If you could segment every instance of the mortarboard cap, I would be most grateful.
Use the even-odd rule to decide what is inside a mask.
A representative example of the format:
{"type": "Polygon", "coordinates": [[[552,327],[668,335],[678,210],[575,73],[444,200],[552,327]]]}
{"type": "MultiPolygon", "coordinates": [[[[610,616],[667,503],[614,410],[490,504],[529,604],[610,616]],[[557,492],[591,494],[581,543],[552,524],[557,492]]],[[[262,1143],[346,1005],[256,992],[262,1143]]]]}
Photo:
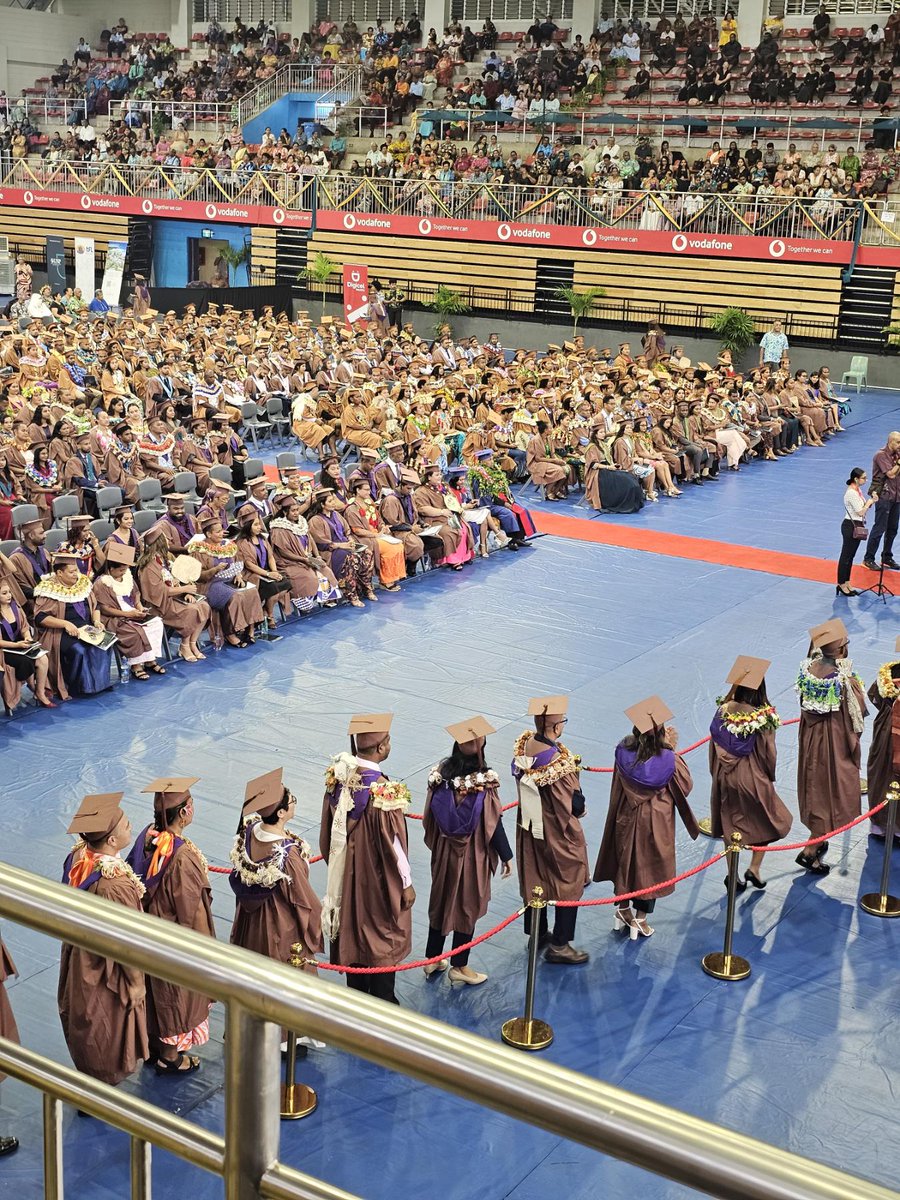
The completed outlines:
{"type": "Polygon", "coordinates": [[[65,551],[59,551],[53,554],[52,561],[53,566],[62,565],[71,562],[78,563],[80,559],[79,555],[73,552],[65,551]]]}
{"type": "Polygon", "coordinates": [[[834,618],[813,627],[809,631],[810,640],[814,648],[821,648],[830,644],[840,644],[848,641],[848,633],[846,627],[840,618],[834,618]]]}
{"type": "Polygon", "coordinates": [[[655,728],[662,727],[673,716],[672,712],[659,696],[651,696],[625,710],[625,715],[631,720],[632,724],[640,733],[645,734],[650,732],[655,728]]]}
{"type": "Polygon", "coordinates": [[[135,560],[135,548],[131,545],[124,544],[114,539],[110,539],[107,543],[104,549],[108,564],[132,566],[135,560]]]}
{"type": "Polygon", "coordinates": [[[103,794],[96,794],[85,796],[66,832],[93,838],[103,837],[111,833],[124,815],[120,807],[120,802],[124,796],[123,792],[103,794]]]}
{"type": "Polygon", "coordinates": [[[534,716],[561,716],[566,714],[568,710],[568,697],[563,695],[551,696],[532,698],[529,703],[528,714],[534,716]]]}
{"type": "Polygon", "coordinates": [[[385,449],[388,451],[395,449],[401,448],[405,448],[405,442],[401,440],[397,440],[386,444],[385,449]]]}
{"type": "Polygon", "coordinates": [[[458,745],[473,741],[478,738],[485,738],[496,731],[483,716],[477,715],[447,727],[447,731],[458,745]]]}
{"type": "Polygon", "coordinates": [[[356,740],[357,746],[370,748],[378,744],[390,730],[393,719],[393,714],[389,713],[379,714],[356,714],[351,718],[348,729],[348,734],[356,740]]]}
{"type": "Polygon", "coordinates": [[[247,782],[242,810],[245,817],[258,812],[261,816],[267,816],[276,810],[283,800],[285,786],[283,780],[283,766],[247,782]]]}
{"type": "Polygon", "coordinates": [[[162,777],[154,780],[142,789],[142,794],[154,794],[154,807],[162,810],[173,808],[180,804],[189,792],[190,787],[198,781],[200,777],[162,777]],[[158,799],[161,795],[165,798],[164,803],[159,803],[158,799]]]}
{"type": "Polygon", "coordinates": [[[756,689],[760,687],[772,661],[747,655],[739,655],[736,659],[725,681],[732,685],[756,689]]]}

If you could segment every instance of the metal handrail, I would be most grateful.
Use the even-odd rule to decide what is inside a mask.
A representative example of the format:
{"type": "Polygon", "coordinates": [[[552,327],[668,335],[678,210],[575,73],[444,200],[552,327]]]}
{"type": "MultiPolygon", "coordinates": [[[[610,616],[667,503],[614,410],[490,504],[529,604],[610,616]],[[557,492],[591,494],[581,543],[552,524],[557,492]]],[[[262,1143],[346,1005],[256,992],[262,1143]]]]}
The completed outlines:
{"type": "MultiPolygon", "coordinates": [[[[509,1049],[409,1010],[403,1011],[236,947],[222,944],[184,928],[52,882],[13,866],[0,865],[0,914],[40,932],[226,1002],[226,1132],[224,1150],[226,1200],[254,1200],[261,1196],[298,1200],[305,1194],[292,1189],[296,1174],[277,1164],[278,1114],[276,1086],[280,1078],[277,1026],[300,1029],[345,1051],[725,1200],[900,1200],[900,1194],[550,1063],[536,1063],[509,1049]]],[[[0,1042],[0,1068],[41,1087],[8,1043],[0,1042]]],[[[343,1194],[321,1183],[319,1196],[333,1200],[343,1194]]]]}

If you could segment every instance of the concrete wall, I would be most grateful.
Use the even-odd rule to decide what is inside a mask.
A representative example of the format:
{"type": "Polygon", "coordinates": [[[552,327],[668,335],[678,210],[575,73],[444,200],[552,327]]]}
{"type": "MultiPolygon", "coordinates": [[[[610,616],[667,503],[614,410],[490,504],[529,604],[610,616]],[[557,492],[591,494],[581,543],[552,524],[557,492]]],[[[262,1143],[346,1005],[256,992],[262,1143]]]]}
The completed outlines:
{"type": "MultiPolygon", "coordinates": [[[[228,241],[233,247],[242,248],[250,235],[250,227],[223,223],[205,223],[176,220],[156,219],[153,223],[153,285],[168,288],[184,288],[189,283],[188,272],[189,262],[187,240],[191,238],[200,238],[202,229],[213,229],[213,238],[228,241]]],[[[237,285],[242,286],[246,284],[246,271],[243,265],[237,272],[237,285]]]]}
{"type": "Polygon", "coordinates": [[[37,78],[47,75],[65,56],[71,62],[74,49],[80,36],[87,37],[89,32],[81,18],[27,11],[14,8],[4,8],[0,20],[0,88],[13,96],[19,95],[24,88],[33,86],[37,78]]]}
{"type": "Polygon", "coordinates": [[[97,44],[101,30],[111,28],[122,16],[132,32],[168,32],[172,25],[172,9],[171,0],[140,0],[140,4],[119,0],[57,0],[57,14],[80,18],[84,25],[84,35],[93,45],[97,44]]]}
{"type": "MultiPolygon", "coordinates": [[[[562,324],[548,324],[536,321],[514,321],[492,316],[465,315],[453,318],[451,323],[457,336],[474,335],[484,342],[492,332],[498,332],[504,347],[545,349],[548,342],[559,344],[564,337],[571,336],[571,329],[562,324]]],[[[830,348],[797,346],[790,351],[792,368],[812,371],[828,364],[833,378],[839,381],[843,372],[849,368],[853,352],[830,348]]],[[[900,388],[900,357],[892,355],[870,356],[868,375],[869,386],[881,388],[900,388]]],[[[587,344],[615,349],[619,341],[627,340],[631,342],[633,350],[640,345],[640,330],[589,325],[582,329],[587,344]]],[[[685,354],[694,362],[714,362],[720,345],[712,339],[676,335],[668,333],[667,346],[683,345],[685,354]]],[[[429,312],[410,309],[404,315],[404,321],[410,321],[418,334],[424,338],[432,338],[436,317],[429,312]]],[[[342,316],[341,305],[328,301],[325,310],[340,320],[342,316]]],[[[749,351],[741,366],[752,367],[758,360],[758,351],[749,351]]],[[[311,301],[295,307],[308,307],[314,314],[318,312],[318,302],[311,301]]]]}

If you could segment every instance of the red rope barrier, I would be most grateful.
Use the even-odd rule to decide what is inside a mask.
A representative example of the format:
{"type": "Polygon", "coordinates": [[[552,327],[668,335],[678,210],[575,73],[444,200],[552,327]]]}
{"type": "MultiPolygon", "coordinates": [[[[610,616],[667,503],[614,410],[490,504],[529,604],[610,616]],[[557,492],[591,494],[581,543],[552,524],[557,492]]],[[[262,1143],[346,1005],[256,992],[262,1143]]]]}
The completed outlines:
{"type": "Polygon", "coordinates": [[[819,837],[802,842],[771,846],[755,846],[741,847],[752,851],[787,851],[801,849],[830,839],[850,829],[871,817],[882,809],[890,802],[886,799],[879,804],[848,823],[819,837]]]}
{"type": "Polygon", "coordinates": [[[706,869],[726,856],[728,852],[724,850],[700,864],[670,879],[643,889],[607,898],[587,900],[569,901],[550,901],[547,903],[560,907],[582,907],[611,905],[650,894],[670,885],[674,885],[706,869]]]}
{"type": "Polygon", "coordinates": [[[318,968],[345,974],[373,974],[408,971],[434,964],[468,950],[496,935],[523,915],[526,909],[522,907],[495,927],[464,945],[430,958],[396,966],[370,967],[354,967],[328,963],[318,960],[308,960],[318,968]]]}

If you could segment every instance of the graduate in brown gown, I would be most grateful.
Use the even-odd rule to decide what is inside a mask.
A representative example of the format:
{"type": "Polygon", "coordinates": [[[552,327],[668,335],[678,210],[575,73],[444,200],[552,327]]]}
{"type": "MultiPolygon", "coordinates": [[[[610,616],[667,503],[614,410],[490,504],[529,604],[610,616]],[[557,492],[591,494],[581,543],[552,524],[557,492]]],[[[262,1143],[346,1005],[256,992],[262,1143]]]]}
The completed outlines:
{"type": "MultiPolygon", "coordinates": [[[[694,783],[684,758],[676,752],[677,734],[674,728],[665,724],[673,714],[658,696],[652,696],[625,711],[634,728],[616,747],[609,806],[604,832],[593,876],[595,881],[612,880],[616,895],[637,891],[666,880],[676,875],[675,840],[675,815],[676,809],[691,838],[696,839],[700,831],[687,799],[694,783]]],[[[618,904],[614,927],[628,933],[632,940],[654,933],[646,918],[655,908],[656,899],[674,891],[673,884],[648,896],[618,904]]]]}
{"type": "MultiPolygon", "coordinates": [[[[801,706],[797,768],[797,789],[801,821],[809,830],[811,838],[816,838],[851,821],[861,813],[860,765],[861,761],[860,739],[867,710],[861,681],[853,672],[848,653],[848,633],[842,621],[836,617],[810,629],[810,653],[801,665],[795,686],[801,706]]],[[[828,875],[830,868],[822,861],[829,842],[821,841],[798,854],[796,861],[813,874],[828,875]]]]}
{"type": "Polygon", "coordinates": [[[104,623],[95,600],[91,580],[79,572],[77,555],[58,551],[54,556],[52,573],[38,583],[34,592],[34,623],[42,646],[49,658],[48,683],[61,700],[67,700],[73,695],[94,695],[110,687],[110,666],[111,652],[90,644],[82,639],[81,630],[103,629],[104,623]]]}
{"type": "MultiPolygon", "coordinates": [[[[877,712],[873,727],[872,738],[867,761],[867,795],[870,806],[876,806],[887,798],[890,784],[900,778],[900,704],[895,703],[900,697],[900,660],[883,663],[867,694],[877,712]]],[[[883,809],[871,819],[872,834],[884,837],[887,810],[883,809]]],[[[895,652],[900,652],[900,636],[895,643],[895,652]]],[[[900,828],[895,828],[895,837],[900,837],[900,828]]]]}
{"type": "Polygon", "coordinates": [[[138,583],[131,572],[136,556],[135,547],[110,539],[106,548],[106,571],[96,579],[93,588],[93,595],[107,628],[116,635],[121,652],[128,662],[133,678],[142,681],[149,679],[148,671],[156,675],[166,675],[166,671],[157,660],[161,658],[164,630],[163,621],[146,607],[141,596],[138,583]]]}
{"type": "MultiPolygon", "coordinates": [[[[6,947],[0,938],[0,1037],[18,1043],[20,1039],[14,1015],[5,988],[5,980],[17,974],[16,968],[6,947]]],[[[18,1148],[19,1144],[17,1139],[13,1137],[0,1137],[0,1157],[6,1156],[15,1152],[18,1148]]],[[[4,1079],[4,1075],[0,1074],[0,1082],[4,1079]]]]}
{"type": "Polygon", "coordinates": [[[288,581],[291,601],[298,612],[310,612],[319,604],[329,607],[337,606],[342,594],[332,571],[320,555],[306,520],[301,511],[301,503],[292,492],[276,493],[274,500],[276,515],[269,524],[269,536],[276,566],[288,581]]]}
{"type": "MultiPolygon", "coordinates": [[[[326,893],[323,903],[323,928],[331,943],[331,961],[350,966],[398,966],[411,950],[412,907],[415,899],[409,863],[405,814],[409,806],[409,791],[403,784],[390,781],[380,767],[390,754],[392,714],[357,714],[350,721],[351,753],[339,753],[328,767],[320,833],[320,851],[328,865],[326,893]]],[[[348,986],[393,1003],[399,1003],[395,994],[395,971],[369,975],[347,975],[348,986]]]]}
{"type": "MultiPolygon", "coordinates": [[[[516,853],[522,903],[530,904],[533,887],[542,886],[545,900],[580,900],[590,879],[586,843],[580,820],[585,812],[585,800],[580,786],[579,761],[560,741],[567,720],[568,698],[564,696],[532,698],[528,712],[534,719],[535,732],[524,731],[515,744],[512,771],[517,782],[519,803],[516,833],[516,853]]],[[[574,964],[587,963],[589,955],[571,944],[575,930],[578,908],[556,908],[552,935],[548,932],[547,909],[540,909],[539,932],[547,963],[574,964]]],[[[525,913],[525,933],[530,933],[531,908],[525,913]]]]}
{"type": "MultiPolygon", "coordinates": [[[[285,964],[290,963],[293,943],[301,942],[308,958],[323,949],[321,904],[309,881],[310,845],[286,828],[296,814],[297,800],[283,782],[283,768],[278,768],[249,782],[246,787],[240,824],[230,856],[232,865],[229,881],[236,898],[235,915],[230,938],[232,943],[285,964]]],[[[317,969],[311,962],[304,969],[315,975],[317,969]]]]}
{"type": "Polygon", "coordinates": [[[199,647],[198,640],[210,620],[211,612],[209,604],[194,584],[178,584],[170,570],[172,558],[167,537],[161,522],[157,522],[145,535],[144,548],[135,565],[140,591],[145,603],[160,615],[164,625],[180,637],[179,657],[191,663],[206,658],[199,647]]]}
{"type": "Polygon", "coordinates": [[[263,622],[264,614],[258,589],[246,583],[243,576],[243,562],[234,543],[226,539],[222,523],[218,518],[207,518],[201,523],[203,537],[191,542],[188,551],[200,561],[201,569],[198,585],[218,618],[225,641],[233,647],[240,647],[255,642],[257,625],[263,622]]]}
{"type": "MultiPolygon", "coordinates": [[[[63,1031],[72,1060],[79,1070],[109,1084],[117,1084],[134,1072],[139,1062],[149,1057],[144,973],[83,949],[64,944],[61,952],[58,1003],[63,1031]]],[[[65,861],[62,882],[140,912],[145,889],[121,855],[131,841],[132,827],[128,817],[119,806],[123,793],[86,796],[67,831],[82,837],[65,861]]]]}
{"type": "MultiPolygon", "coordinates": [[[[446,728],[455,740],[450,755],[434,768],[429,778],[423,822],[425,844],[431,851],[432,886],[429,902],[429,932],[425,958],[431,958],[443,952],[446,935],[453,933],[453,949],[472,941],[477,921],[486,914],[491,895],[491,879],[502,861],[502,879],[511,876],[512,851],[503,826],[498,776],[485,765],[485,740],[495,729],[480,715],[446,728]]],[[[449,981],[477,986],[486,981],[487,975],[468,966],[469,951],[451,955],[449,981]]],[[[427,978],[447,969],[446,959],[423,968],[427,978]]]]}
{"type": "MultiPolygon", "coordinates": [[[[765,675],[771,661],[742,655],[737,658],[727,678],[731,688],[719,705],[710,727],[709,759],[711,779],[711,834],[730,845],[733,831],[741,834],[743,846],[767,845],[787,836],[793,818],[775,790],[776,762],[776,733],[781,721],[766,694],[765,675]]],[[[765,850],[753,851],[749,869],[738,883],[738,891],[744,891],[747,883],[762,889],[767,883],[760,877],[765,850]]]]}
{"type": "MultiPolygon", "coordinates": [[[[211,908],[211,890],[206,859],[195,844],[183,835],[194,816],[194,801],[189,789],[198,778],[167,778],[156,779],[141,791],[153,794],[154,815],[152,823],[140,832],[127,859],[145,888],[142,907],[150,914],[209,937],[216,937],[211,908]]],[[[163,980],[148,976],[148,1016],[152,1058],[158,1075],[177,1075],[196,1071],[200,1066],[200,1058],[187,1052],[209,1041],[209,1013],[212,1003],[210,998],[163,980]]]]}

